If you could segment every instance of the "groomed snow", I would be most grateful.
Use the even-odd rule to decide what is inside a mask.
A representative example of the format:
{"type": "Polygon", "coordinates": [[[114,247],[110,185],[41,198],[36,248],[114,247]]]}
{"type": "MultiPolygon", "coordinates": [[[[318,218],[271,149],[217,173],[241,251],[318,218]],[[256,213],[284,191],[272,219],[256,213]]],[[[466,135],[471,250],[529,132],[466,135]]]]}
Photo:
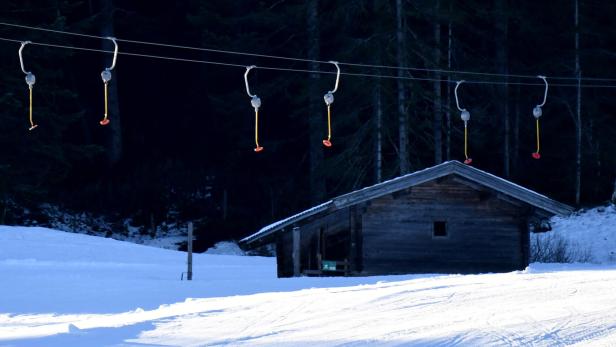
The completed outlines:
{"type": "Polygon", "coordinates": [[[280,345],[284,346],[345,345],[414,345],[511,346],[616,345],[616,265],[550,265],[534,264],[525,271],[502,274],[463,275],[416,275],[362,278],[308,278],[276,279],[274,258],[196,254],[194,258],[195,281],[180,281],[181,272],[185,270],[185,253],[90,236],[67,233],[41,228],[0,227],[0,346],[139,346],[280,345]]]}

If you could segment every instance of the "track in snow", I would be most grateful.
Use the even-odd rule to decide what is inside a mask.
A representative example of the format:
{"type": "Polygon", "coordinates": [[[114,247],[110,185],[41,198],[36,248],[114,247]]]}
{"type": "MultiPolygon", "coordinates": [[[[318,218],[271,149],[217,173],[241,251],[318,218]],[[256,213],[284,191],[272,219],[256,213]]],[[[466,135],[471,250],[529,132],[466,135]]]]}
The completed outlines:
{"type": "Polygon", "coordinates": [[[308,345],[341,346],[386,345],[519,346],[616,345],[616,266],[582,265],[573,266],[533,264],[527,271],[502,274],[462,275],[426,275],[359,278],[309,278],[275,279],[275,261],[269,258],[195,255],[195,282],[179,282],[179,275],[184,270],[185,254],[81,235],[69,234],[42,229],[0,227],[0,346],[131,346],[276,345],[289,346],[308,345]]]}

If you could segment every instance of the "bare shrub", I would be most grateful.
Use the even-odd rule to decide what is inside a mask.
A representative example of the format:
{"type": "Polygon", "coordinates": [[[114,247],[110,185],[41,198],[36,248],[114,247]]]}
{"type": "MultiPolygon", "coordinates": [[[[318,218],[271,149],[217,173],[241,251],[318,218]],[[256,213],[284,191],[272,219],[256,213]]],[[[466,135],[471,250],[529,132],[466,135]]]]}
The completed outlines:
{"type": "Polygon", "coordinates": [[[591,249],[587,246],[585,247],[575,242],[571,242],[558,234],[554,232],[535,234],[531,236],[530,262],[555,263],[570,263],[579,262],[584,263],[591,262],[592,258],[591,249]]]}
{"type": "Polygon", "coordinates": [[[275,244],[267,244],[260,247],[255,248],[251,250],[247,250],[246,253],[247,255],[254,256],[275,257],[276,255],[276,249],[275,244]]]}

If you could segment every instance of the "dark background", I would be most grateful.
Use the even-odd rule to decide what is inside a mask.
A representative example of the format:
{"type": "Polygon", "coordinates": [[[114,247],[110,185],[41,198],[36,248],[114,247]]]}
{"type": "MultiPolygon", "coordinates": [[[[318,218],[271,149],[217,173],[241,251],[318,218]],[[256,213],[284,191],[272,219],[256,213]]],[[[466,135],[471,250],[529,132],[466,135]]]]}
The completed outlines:
{"type": "MultiPolygon", "coordinates": [[[[110,54],[29,45],[24,49],[25,67],[35,73],[34,116],[40,127],[29,133],[27,117],[27,88],[18,64],[18,43],[0,41],[0,223],[23,224],[23,208],[35,211],[42,202],[60,205],[64,210],[93,212],[117,221],[130,217],[137,224],[163,223],[171,214],[183,220],[196,220],[203,248],[221,239],[240,238],[271,222],[329,198],[377,182],[376,151],[377,134],[376,113],[382,111],[382,181],[399,175],[401,160],[408,160],[410,172],[450,159],[463,160],[463,128],[452,94],[456,80],[509,82],[513,84],[463,84],[460,88],[461,104],[471,112],[470,147],[473,165],[572,205],[588,206],[606,202],[612,194],[616,170],[615,88],[595,86],[616,86],[616,30],[613,25],[616,1],[579,1],[579,29],[574,26],[575,1],[375,1],[245,1],[111,1],[1,1],[0,21],[126,39],[303,58],[358,63],[483,72],[576,77],[575,56],[579,56],[582,77],[615,78],[611,81],[582,80],[581,96],[580,122],[577,118],[576,79],[548,81],[571,86],[551,86],[542,119],[542,160],[530,158],[535,146],[533,107],[542,101],[543,88],[536,79],[403,70],[404,77],[450,79],[452,83],[405,80],[402,87],[390,78],[342,76],[333,109],[333,148],[325,149],[320,142],[326,135],[326,109],[321,96],[333,87],[335,75],[255,69],[250,74],[251,90],[262,98],[260,137],[264,152],[254,153],[254,113],[244,89],[243,68],[145,58],[120,55],[110,89],[110,125],[101,128],[103,88],[99,72],[111,62],[110,54]],[[400,158],[399,105],[408,123],[406,159],[400,158]],[[581,47],[574,48],[576,29],[581,47]],[[397,92],[404,87],[402,100],[397,92]]],[[[120,42],[120,51],[257,66],[334,71],[334,66],[120,42]]],[[[114,48],[108,41],[0,26],[0,37],[107,50],[114,48]]],[[[343,72],[396,76],[398,70],[342,65],[343,72]]]]}

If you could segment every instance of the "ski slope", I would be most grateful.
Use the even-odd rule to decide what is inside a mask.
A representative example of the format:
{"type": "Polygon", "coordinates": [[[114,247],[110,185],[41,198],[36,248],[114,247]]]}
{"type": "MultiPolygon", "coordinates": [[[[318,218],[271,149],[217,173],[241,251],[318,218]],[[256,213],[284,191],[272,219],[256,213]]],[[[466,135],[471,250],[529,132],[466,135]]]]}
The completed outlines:
{"type": "Polygon", "coordinates": [[[616,346],[616,265],[580,265],[533,264],[525,271],[501,274],[461,275],[418,275],[357,278],[306,278],[276,279],[274,258],[197,254],[194,258],[195,281],[179,281],[185,266],[185,253],[79,234],[73,234],[48,229],[0,226],[0,346],[213,346],[226,345],[267,346],[443,345],[474,346],[562,346],[571,345],[616,346]]]}

